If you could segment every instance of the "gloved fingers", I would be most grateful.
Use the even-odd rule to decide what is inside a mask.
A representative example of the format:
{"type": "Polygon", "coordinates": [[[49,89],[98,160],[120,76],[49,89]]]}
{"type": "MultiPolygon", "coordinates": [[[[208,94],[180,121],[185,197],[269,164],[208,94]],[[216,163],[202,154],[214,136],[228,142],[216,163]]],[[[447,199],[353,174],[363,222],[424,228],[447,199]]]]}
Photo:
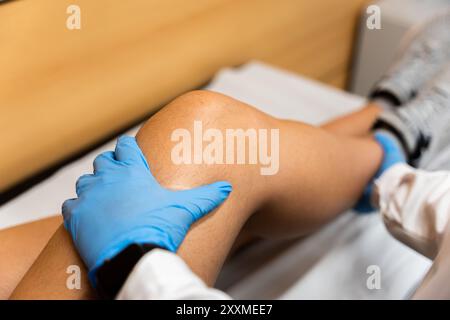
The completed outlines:
{"type": "Polygon", "coordinates": [[[230,183],[225,181],[220,181],[211,184],[198,187],[193,189],[180,191],[176,192],[180,202],[192,215],[192,224],[219,206],[229,195],[232,190],[232,187],[230,183]]]}
{"type": "Polygon", "coordinates": [[[383,134],[382,132],[376,132],[374,135],[375,140],[380,144],[385,152],[390,151],[400,151],[395,143],[387,134],[383,134]]]}
{"type": "Polygon", "coordinates": [[[378,132],[377,131],[374,135],[375,140],[382,146],[383,150],[387,150],[386,151],[392,148],[393,147],[392,143],[389,138],[389,137],[382,133],[378,132]]]}
{"type": "Polygon", "coordinates": [[[384,154],[384,161],[389,160],[389,162],[394,162],[391,165],[398,162],[405,162],[406,160],[405,156],[400,148],[393,139],[388,135],[381,132],[376,132],[374,135],[375,140],[379,143],[383,150],[384,154]]]}
{"type": "Polygon", "coordinates": [[[71,218],[72,213],[73,209],[77,203],[78,199],[74,198],[64,201],[62,207],[62,213],[64,221],[64,226],[65,224],[66,229],[68,229],[68,224],[71,218]]]}
{"type": "Polygon", "coordinates": [[[138,145],[136,140],[134,137],[126,136],[122,136],[118,139],[115,151],[115,155],[117,160],[128,164],[139,164],[145,166],[149,171],[149,167],[146,159],[138,145]]]}
{"type": "Polygon", "coordinates": [[[360,198],[356,204],[353,208],[357,213],[362,214],[370,213],[376,211],[375,207],[373,206],[371,200],[372,202],[373,181],[370,181],[368,185],[366,187],[363,193],[360,198]]]}
{"type": "Polygon", "coordinates": [[[94,170],[94,174],[103,171],[114,168],[117,164],[117,162],[115,158],[115,155],[113,151],[107,151],[98,155],[95,159],[93,163],[94,170]]]}
{"type": "Polygon", "coordinates": [[[94,179],[95,179],[95,175],[91,174],[85,174],[78,178],[78,179],[76,183],[76,192],[78,197],[85,191],[88,186],[92,184],[94,179]]]}

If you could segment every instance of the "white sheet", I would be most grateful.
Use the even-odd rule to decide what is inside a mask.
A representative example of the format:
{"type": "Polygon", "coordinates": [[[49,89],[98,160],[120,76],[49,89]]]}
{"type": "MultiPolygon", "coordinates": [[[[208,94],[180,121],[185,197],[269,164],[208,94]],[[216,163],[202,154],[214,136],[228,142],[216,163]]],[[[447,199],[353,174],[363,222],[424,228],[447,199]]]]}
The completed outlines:
{"type": "MultiPolygon", "coordinates": [[[[397,242],[387,233],[378,215],[357,216],[352,213],[346,213],[322,230],[304,240],[287,244],[277,242],[263,243],[249,248],[226,265],[218,284],[236,298],[331,299],[344,299],[348,298],[363,299],[371,298],[400,299],[406,296],[411,289],[423,276],[429,266],[429,261],[397,242]],[[378,265],[381,269],[381,290],[368,290],[366,284],[367,277],[366,268],[370,265],[378,265]]],[[[221,92],[258,107],[262,110],[277,117],[295,119],[315,124],[356,109],[362,105],[364,99],[284,71],[255,62],[236,69],[228,69],[221,71],[207,89],[221,92]]],[[[113,149],[114,141],[111,142],[69,165],[21,196],[0,207],[0,229],[52,215],[60,211],[60,206],[64,199],[75,197],[74,184],[78,176],[91,170],[91,164],[94,158],[100,151],[113,149]]],[[[138,130],[135,128],[128,133],[133,134],[138,130]]]]}

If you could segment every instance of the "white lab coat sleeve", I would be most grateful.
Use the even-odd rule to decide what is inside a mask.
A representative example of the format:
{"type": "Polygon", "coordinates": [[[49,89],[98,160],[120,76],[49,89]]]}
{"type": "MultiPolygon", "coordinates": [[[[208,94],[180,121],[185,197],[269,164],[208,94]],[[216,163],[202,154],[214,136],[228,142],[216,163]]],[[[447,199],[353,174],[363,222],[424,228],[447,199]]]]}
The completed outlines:
{"type": "Polygon", "coordinates": [[[435,257],[440,247],[450,214],[450,172],[443,171],[429,172],[413,168],[405,164],[397,164],[385,172],[375,183],[375,198],[379,205],[380,211],[387,229],[399,240],[421,253],[431,258],[435,257]]]}
{"type": "Polygon", "coordinates": [[[205,299],[210,300],[231,299],[228,295],[221,291],[216,289],[207,287],[203,281],[193,273],[184,261],[177,255],[168,251],[159,249],[154,249],[142,257],[131,272],[116,298],[120,300],[161,300],[165,299],[182,300],[184,299],[188,300],[205,299]]]}

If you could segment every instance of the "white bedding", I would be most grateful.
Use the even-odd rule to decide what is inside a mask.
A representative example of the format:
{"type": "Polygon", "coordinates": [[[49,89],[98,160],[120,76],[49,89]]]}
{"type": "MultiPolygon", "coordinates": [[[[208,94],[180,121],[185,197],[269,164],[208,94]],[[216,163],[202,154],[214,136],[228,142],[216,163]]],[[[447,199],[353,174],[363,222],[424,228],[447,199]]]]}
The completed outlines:
{"type": "MultiPolygon", "coordinates": [[[[319,232],[304,240],[287,243],[279,242],[267,242],[249,247],[226,265],[217,285],[237,298],[328,299],[366,298],[400,299],[405,297],[423,276],[429,266],[430,262],[396,241],[387,233],[378,215],[357,216],[350,212],[345,214],[319,232]],[[369,290],[366,285],[368,275],[365,271],[369,265],[378,265],[381,270],[381,290],[369,290]]],[[[224,93],[255,106],[268,113],[281,118],[296,119],[315,124],[356,109],[363,104],[362,98],[269,66],[254,62],[237,69],[226,69],[219,73],[207,89],[224,93]]],[[[112,149],[114,145],[113,141],[73,163],[68,165],[29,191],[0,207],[0,229],[49,216],[59,212],[61,204],[65,199],[75,197],[74,185],[78,176],[91,170],[92,161],[99,152],[112,149]]],[[[134,134],[138,128],[134,128],[128,134],[134,134]]]]}

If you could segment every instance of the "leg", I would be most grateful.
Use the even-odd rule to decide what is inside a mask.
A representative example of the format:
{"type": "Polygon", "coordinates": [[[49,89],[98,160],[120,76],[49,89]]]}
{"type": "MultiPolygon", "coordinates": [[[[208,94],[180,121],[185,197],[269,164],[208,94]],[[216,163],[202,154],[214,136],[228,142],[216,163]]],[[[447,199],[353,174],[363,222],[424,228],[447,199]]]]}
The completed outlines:
{"type": "Polygon", "coordinates": [[[14,291],[9,299],[91,299],[96,297],[87,279],[87,274],[82,261],[73,245],[72,240],[62,225],[60,225],[52,237],[14,291]],[[81,271],[81,289],[68,289],[66,282],[70,274],[67,273],[67,268],[74,265],[80,267],[81,271]]]}
{"type": "MultiPolygon", "coordinates": [[[[371,102],[358,111],[333,119],[320,127],[334,134],[353,136],[368,136],[378,116],[381,112],[383,110],[381,106],[374,102],[371,102]]],[[[253,236],[245,225],[235,242],[235,243],[230,253],[230,255],[241,246],[251,242],[252,241],[257,239],[258,237],[253,236]]]]}
{"type": "Polygon", "coordinates": [[[0,232],[0,299],[7,299],[19,282],[38,256],[55,231],[61,223],[62,219],[58,216],[45,219],[2,230],[0,232]]]}
{"type": "Polygon", "coordinates": [[[234,190],[230,198],[213,216],[206,219],[192,229],[182,246],[179,253],[188,263],[192,269],[209,283],[213,282],[237,234],[247,220],[254,212],[258,212],[249,223],[249,228],[259,235],[278,236],[295,236],[307,234],[349,207],[356,201],[364,186],[375,172],[381,159],[381,151],[376,143],[369,139],[359,139],[334,136],[323,130],[296,122],[277,120],[233,99],[221,95],[205,92],[194,92],[177,99],[155,116],[150,119],[137,136],[140,145],[147,157],[154,173],[161,183],[171,188],[190,187],[216,180],[227,179],[233,183],[234,190]],[[227,128],[280,128],[280,169],[277,175],[261,177],[258,166],[227,165],[174,165],[170,159],[170,151],[173,145],[170,139],[171,133],[178,128],[192,129],[194,120],[201,120],[209,126],[223,131],[227,128]],[[203,259],[204,252],[209,252],[209,259],[203,259]],[[165,152],[155,152],[155,150],[165,150],[165,152]],[[217,241],[211,241],[213,235],[217,241]],[[187,106],[191,106],[191,110],[187,110],[187,106]]]}
{"type": "MultiPolygon", "coordinates": [[[[217,211],[194,226],[183,243],[178,252],[196,273],[209,284],[213,283],[237,235],[250,216],[257,212],[249,225],[254,234],[272,236],[295,236],[307,234],[331,219],[354,203],[365,185],[377,169],[381,160],[381,150],[372,139],[335,136],[325,130],[296,122],[277,120],[249,106],[228,97],[208,92],[192,92],[175,100],[149,120],[137,135],[138,142],[147,158],[156,178],[164,185],[171,188],[187,188],[227,178],[233,184],[234,190],[230,197],[217,211]],[[170,152],[174,144],[170,139],[172,132],[180,127],[192,130],[194,120],[202,120],[205,127],[223,130],[230,128],[280,129],[280,168],[278,174],[271,176],[262,176],[257,165],[176,165],[171,161],[170,152]]],[[[25,288],[30,288],[33,281],[37,292],[36,283],[46,283],[48,287],[62,288],[62,280],[54,281],[55,275],[47,270],[65,270],[68,264],[76,263],[76,254],[67,251],[68,242],[60,240],[68,237],[61,231],[49,244],[42,254],[46,259],[38,259],[17,289],[13,297],[20,298],[27,296],[25,288]],[[67,258],[61,259],[58,254],[63,254],[67,258]]]]}
{"type": "Polygon", "coordinates": [[[342,116],[327,123],[322,126],[323,129],[339,134],[343,134],[351,136],[361,136],[368,135],[377,118],[383,109],[378,105],[374,103],[370,103],[362,109],[350,114],[342,116]]]}

